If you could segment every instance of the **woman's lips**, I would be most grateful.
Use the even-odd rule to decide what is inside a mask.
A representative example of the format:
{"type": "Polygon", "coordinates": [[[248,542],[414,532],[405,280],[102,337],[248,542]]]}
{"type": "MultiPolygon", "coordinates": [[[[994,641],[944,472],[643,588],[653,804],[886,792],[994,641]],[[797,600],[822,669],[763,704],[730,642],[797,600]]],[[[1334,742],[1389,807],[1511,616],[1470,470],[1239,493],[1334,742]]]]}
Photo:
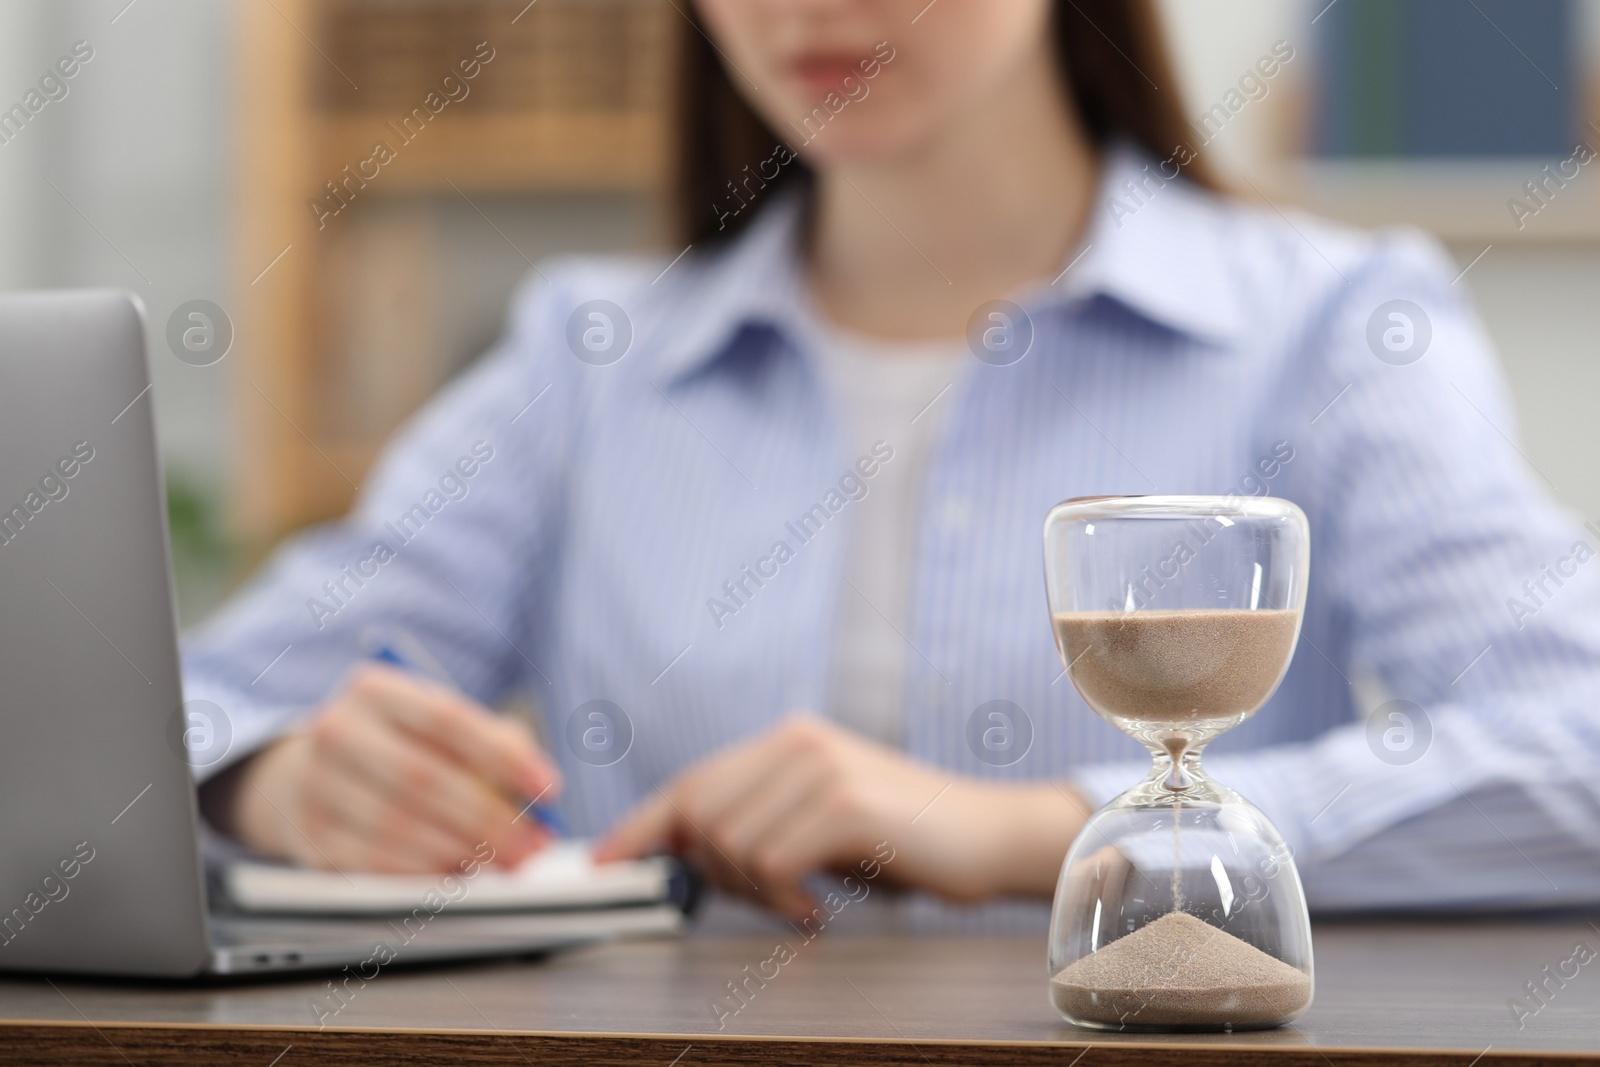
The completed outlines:
{"type": "Polygon", "coordinates": [[[859,80],[861,73],[860,65],[868,57],[861,55],[831,54],[815,54],[802,56],[789,64],[789,75],[809,93],[820,95],[839,89],[846,79],[853,77],[859,80]]]}

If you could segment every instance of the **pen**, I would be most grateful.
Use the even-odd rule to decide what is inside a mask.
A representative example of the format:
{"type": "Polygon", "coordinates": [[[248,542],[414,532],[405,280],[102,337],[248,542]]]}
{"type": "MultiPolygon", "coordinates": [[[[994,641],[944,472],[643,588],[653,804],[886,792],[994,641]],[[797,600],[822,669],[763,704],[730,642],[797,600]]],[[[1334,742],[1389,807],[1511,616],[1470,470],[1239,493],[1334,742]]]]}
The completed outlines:
{"type": "MultiPolygon", "coordinates": [[[[369,658],[430,680],[453,691],[460,691],[443,667],[411,635],[400,629],[386,629],[381,633],[371,630],[363,634],[362,643],[369,658]]],[[[530,800],[524,798],[526,802],[519,815],[527,814],[553,834],[568,837],[568,831],[559,814],[554,809],[538,804],[537,798],[530,800]]]]}

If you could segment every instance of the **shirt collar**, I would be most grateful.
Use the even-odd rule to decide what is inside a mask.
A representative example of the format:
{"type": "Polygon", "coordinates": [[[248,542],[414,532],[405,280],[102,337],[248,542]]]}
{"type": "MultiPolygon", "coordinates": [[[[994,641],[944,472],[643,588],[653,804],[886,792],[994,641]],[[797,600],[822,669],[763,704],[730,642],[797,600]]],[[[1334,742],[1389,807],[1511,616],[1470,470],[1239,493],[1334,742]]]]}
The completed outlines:
{"type": "MultiPolygon", "coordinates": [[[[1084,242],[1073,251],[1054,280],[1017,295],[1024,307],[1037,314],[1056,306],[1081,305],[1100,295],[1114,300],[1148,320],[1201,341],[1222,344],[1236,337],[1243,325],[1242,308],[1228,276],[1224,257],[1226,213],[1213,194],[1162,174],[1171,167],[1124,143],[1108,149],[1084,242]]],[[[667,382],[674,382],[714,363],[746,329],[767,327],[800,341],[813,336],[799,263],[805,202],[800,191],[791,188],[763,208],[744,234],[722,253],[691,260],[657,326],[671,338],[661,348],[658,364],[667,382]]]]}
{"type": "Polygon", "coordinates": [[[1052,299],[1078,303],[1097,296],[1107,296],[1155,323],[1202,341],[1226,344],[1243,329],[1243,310],[1224,255],[1228,242],[1228,206],[1214,194],[1181,180],[1164,176],[1175,169],[1171,162],[1159,162],[1125,142],[1107,151],[1100,186],[1083,243],[1074,251],[1055,281],[1030,295],[1047,303],[1052,299]]]}
{"type": "Polygon", "coordinates": [[[748,328],[775,327],[794,336],[807,335],[811,327],[805,315],[804,281],[800,268],[801,228],[805,212],[802,192],[791,188],[763,207],[746,232],[721,252],[691,260],[658,325],[671,338],[663,344],[658,364],[667,382],[675,382],[706,367],[726,353],[737,336],[748,328]]]}

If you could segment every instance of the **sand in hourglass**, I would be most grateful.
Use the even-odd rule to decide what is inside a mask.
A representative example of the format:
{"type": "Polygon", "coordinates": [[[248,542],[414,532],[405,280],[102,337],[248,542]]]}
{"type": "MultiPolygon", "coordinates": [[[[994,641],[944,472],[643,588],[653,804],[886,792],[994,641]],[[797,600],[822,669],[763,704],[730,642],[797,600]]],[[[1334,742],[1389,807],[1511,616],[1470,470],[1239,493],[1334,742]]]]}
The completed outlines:
{"type": "Polygon", "coordinates": [[[1246,1029],[1279,1025],[1305,1008],[1312,996],[1312,981],[1305,973],[1234,936],[1184,912],[1171,912],[1067,966],[1051,979],[1051,996],[1058,1009],[1077,1019],[1123,1029],[1218,1028],[1246,1029]]]}
{"type": "Polygon", "coordinates": [[[1076,612],[1055,614],[1058,637],[1074,683],[1087,702],[1100,713],[1121,718],[1176,725],[1204,720],[1227,719],[1254,711],[1274,689],[1296,641],[1299,612],[1286,610],[1203,609],[1120,612],[1076,612]]]}

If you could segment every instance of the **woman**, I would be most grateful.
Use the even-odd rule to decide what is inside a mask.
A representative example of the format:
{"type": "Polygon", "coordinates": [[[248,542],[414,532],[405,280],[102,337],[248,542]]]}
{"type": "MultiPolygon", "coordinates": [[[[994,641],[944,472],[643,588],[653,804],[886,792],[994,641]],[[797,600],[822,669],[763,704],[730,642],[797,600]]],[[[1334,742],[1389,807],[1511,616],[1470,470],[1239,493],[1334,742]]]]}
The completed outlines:
{"type": "Polygon", "coordinates": [[[1600,897],[1599,749],[1600,609],[1595,568],[1577,567],[1528,605],[1526,587],[1588,536],[1535,487],[1510,442],[1511,413],[1485,341],[1434,246],[1408,233],[1370,237],[1239,203],[1219,193],[1190,137],[1149,4],[1091,0],[701,0],[688,62],[682,259],[546,263],[517,302],[505,341],[398,438],[347,521],[296,541],[188,650],[188,687],[232,716],[234,764],[202,793],[212,819],[261,851],[321,867],[438,870],[485,839],[510,863],[545,844],[523,798],[553,803],[610,858],[670,847],[693,858],[721,886],[791,915],[811,909],[813,875],[880,859],[884,880],[915,890],[927,922],[989,921],[948,904],[1044,896],[1087,811],[1144,774],[1142,750],[1088,713],[1062,676],[1043,607],[1037,534],[1046,508],[1065,496],[1149,492],[1270,493],[1296,500],[1311,517],[1316,559],[1299,654],[1273,703],[1216,745],[1211,767],[1265,809],[1294,847],[1313,902],[1325,907],[1539,903],[1600,897]],[[373,625],[402,629],[441,662],[464,695],[383,667],[356,668],[373,625]],[[540,705],[543,745],[483,708],[524,687],[540,705]]]}

